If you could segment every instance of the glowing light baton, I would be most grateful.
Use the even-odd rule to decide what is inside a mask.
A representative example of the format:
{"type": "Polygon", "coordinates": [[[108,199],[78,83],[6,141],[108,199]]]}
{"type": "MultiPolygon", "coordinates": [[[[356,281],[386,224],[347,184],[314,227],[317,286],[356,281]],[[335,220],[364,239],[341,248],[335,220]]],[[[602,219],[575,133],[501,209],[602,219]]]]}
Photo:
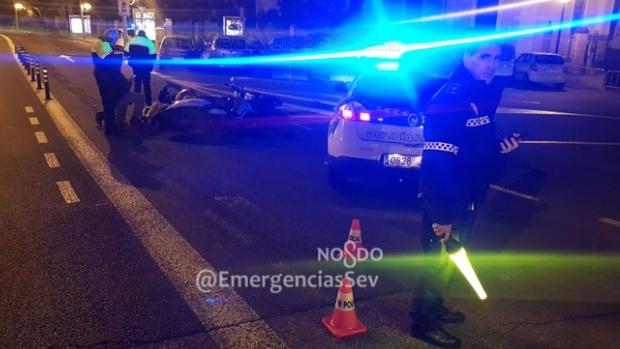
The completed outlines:
{"type": "Polygon", "coordinates": [[[487,295],[476,274],[467,256],[465,248],[456,240],[452,238],[445,243],[443,243],[450,258],[458,268],[470,284],[481,300],[486,300],[487,295]]]}

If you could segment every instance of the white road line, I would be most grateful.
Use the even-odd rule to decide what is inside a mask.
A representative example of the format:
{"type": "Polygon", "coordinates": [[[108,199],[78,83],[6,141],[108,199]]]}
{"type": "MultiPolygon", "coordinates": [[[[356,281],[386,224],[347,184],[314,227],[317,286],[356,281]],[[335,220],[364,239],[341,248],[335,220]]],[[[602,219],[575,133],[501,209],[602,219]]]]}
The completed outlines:
{"type": "MultiPolygon", "coordinates": [[[[197,289],[196,280],[199,272],[206,269],[217,272],[179,233],[157,210],[136,187],[132,186],[125,176],[109,162],[107,158],[94,144],[55,98],[46,102],[44,92],[36,90],[36,86],[30,86],[48,112],[53,122],[81,162],[131,228],[150,254],[152,258],[205,328],[210,331],[209,336],[221,347],[268,348],[288,348],[286,344],[275,332],[266,321],[262,319],[240,295],[231,288],[214,287],[206,294],[197,289]],[[216,297],[226,301],[209,305],[204,299],[216,297]],[[239,342],[239,338],[245,339],[242,346],[239,342]]],[[[15,47],[10,38],[0,34],[9,43],[10,49],[14,52],[15,47]]],[[[28,79],[24,70],[20,69],[24,77],[28,79]]],[[[16,56],[14,54],[15,62],[19,66],[16,56]]]]}
{"type": "Polygon", "coordinates": [[[573,141],[544,141],[540,140],[542,141],[522,141],[519,143],[526,144],[544,144],[575,145],[583,145],[604,146],[620,146],[620,142],[595,142],[573,141]]]}
{"type": "Polygon", "coordinates": [[[29,121],[32,126],[36,126],[40,125],[40,123],[37,117],[29,117],[29,121]]]}
{"type": "Polygon", "coordinates": [[[45,152],[44,157],[49,168],[59,168],[60,166],[60,164],[55,154],[56,153],[46,153],[45,152]]]}
{"type": "Polygon", "coordinates": [[[25,112],[30,114],[34,113],[34,110],[32,106],[26,106],[25,108],[25,112]]]}
{"type": "Polygon", "coordinates": [[[529,201],[538,202],[540,201],[540,199],[530,195],[522,193],[516,191],[492,184],[490,187],[491,189],[507,194],[524,199],[529,201]]]}
{"type": "Polygon", "coordinates": [[[62,58],[68,60],[70,62],[74,63],[75,61],[74,59],[69,56],[65,55],[60,55],[59,58],[62,58]]]}
{"type": "Polygon", "coordinates": [[[500,107],[497,111],[498,114],[506,115],[513,114],[521,115],[540,116],[546,116],[569,117],[580,117],[601,119],[610,120],[620,121],[620,117],[607,116],[590,114],[585,114],[565,112],[551,111],[546,110],[524,109],[518,108],[500,107]]]}
{"type": "Polygon", "coordinates": [[[617,228],[620,228],[620,221],[605,217],[603,217],[599,219],[599,222],[613,226],[617,228]]]}
{"type": "Polygon", "coordinates": [[[77,203],[80,202],[80,201],[71,184],[69,181],[61,181],[56,183],[64,200],[67,204],[77,203]]]}
{"type": "Polygon", "coordinates": [[[36,133],[35,131],[35,136],[39,144],[44,144],[48,143],[48,140],[45,133],[42,131],[37,131],[36,133]]]}

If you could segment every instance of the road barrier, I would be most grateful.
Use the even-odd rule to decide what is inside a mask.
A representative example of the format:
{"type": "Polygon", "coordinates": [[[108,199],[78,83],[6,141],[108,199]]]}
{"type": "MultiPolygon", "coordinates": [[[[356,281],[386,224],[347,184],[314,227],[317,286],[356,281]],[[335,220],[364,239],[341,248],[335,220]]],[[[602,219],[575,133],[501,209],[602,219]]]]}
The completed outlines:
{"type": "Polygon", "coordinates": [[[605,89],[620,89],[620,71],[613,70],[609,70],[606,75],[605,82],[605,89]]]}
{"type": "Polygon", "coordinates": [[[45,100],[51,100],[51,95],[48,70],[46,67],[41,68],[39,61],[35,61],[32,56],[22,45],[16,44],[15,47],[15,53],[19,61],[22,65],[26,72],[30,77],[31,82],[36,83],[36,88],[40,90],[44,89],[45,93],[45,100]]]}
{"type": "Polygon", "coordinates": [[[38,61],[36,63],[36,75],[37,89],[40,90],[42,89],[42,85],[41,74],[40,65],[38,61]]]}
{"type": "Polygon", "coordinates": [[[29,58],[30,66],[30,74],[31,82],[35,82],[36,81],[35,74],[35,66],[34,61],[32,57],[29,58]]]}
{"type": "Polygon", "coordinates": [[[50,86],[49,83],[48,72],[47,68],[44,68],[43,71],[43,76],[45,91],[45,99],[47,100],[51,100],[50,86]]]}

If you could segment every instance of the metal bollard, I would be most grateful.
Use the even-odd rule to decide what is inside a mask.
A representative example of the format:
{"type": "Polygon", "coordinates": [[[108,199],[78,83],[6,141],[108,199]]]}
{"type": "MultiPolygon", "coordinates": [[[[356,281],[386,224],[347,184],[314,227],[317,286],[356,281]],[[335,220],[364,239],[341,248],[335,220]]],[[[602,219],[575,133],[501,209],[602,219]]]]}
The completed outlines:
{"type": "Polygon", "coordinates": [[[31,82],[35,82],[36,81],[35,76],[35,66],[34,61],[31,57],[30,60],[30,70],[31,82]]]}
{"type": "Polygon", "coordinates": [[[36,65],[36,75],[37,89],[40,90],[42,89],[41,72],[39,63],[37,60],[36,65]]]}
{"type": "Polygon", "coordinates": [[[49,83],[48,72],[47,68],[43,68],[43,78],[45,90],[45,100],[51,100],[51,96],[49,83]]]}
{"type": "Polygon", "coordinates": [[[28,74],[29,72],[30,74],[30,60],[29,55],[26,51],[23,56],[23,59],[24,67],[28,74]]]}

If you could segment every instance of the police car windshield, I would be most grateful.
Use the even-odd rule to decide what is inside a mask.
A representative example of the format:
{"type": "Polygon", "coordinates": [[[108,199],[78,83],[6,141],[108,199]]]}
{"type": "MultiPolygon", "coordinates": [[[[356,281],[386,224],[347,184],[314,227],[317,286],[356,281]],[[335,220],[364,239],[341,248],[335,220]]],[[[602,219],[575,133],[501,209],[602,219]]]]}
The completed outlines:
{"type": "Polygon", "coordinates": [[[374,74],[360,77],[355,81],[350,94],[350,98],[362,104],[367,108],[399,108],[416,109],[418,106],[418,97],[414,85],[405,74],[395,74],[374,74]]]}

